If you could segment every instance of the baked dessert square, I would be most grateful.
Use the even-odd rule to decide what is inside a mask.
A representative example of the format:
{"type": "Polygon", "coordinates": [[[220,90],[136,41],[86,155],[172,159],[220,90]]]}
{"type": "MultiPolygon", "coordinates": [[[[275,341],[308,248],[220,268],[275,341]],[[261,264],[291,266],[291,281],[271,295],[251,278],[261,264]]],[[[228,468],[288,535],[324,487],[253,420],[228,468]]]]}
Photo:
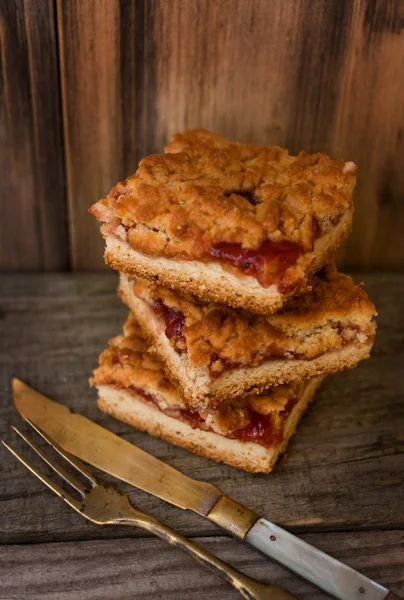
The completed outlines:
{"type": "Polygon", "coordinates": [[[163,364],[168,376],[178,387],[189,404],[198,409],[218,406],[221,402],[239,397],[248,393],[259,393],[268,387],[290,383],[354,367],[359,361],[368,357],[375,335],[375,307],[369,300],[363,285],[356,285],[349,276],[339,273],[334,265],[328,265],[311,278],[309,287],[294,298],[277,314],[263,316],[211,302],[207,302],[148,281],[122,274],[120,278],[119,294],[135,315],[142,329],[152,342],[154,351],[163,364]]]}
{"type": "Polygon", "coordinates": [[[292,157],[287,150],[277,147],[254,146],[231,142],[207,130],[190,130],[173,136],[164,153],[148,156],[141,161],[135,174],[116,185],[106,197],[92,206],[89,211],[103,223],[101,229],[106,241],[105,259],[114,269],[161,283],[167,287],[237,308],[243,308],[259,314],[271,314],[280,309],[289,297],[305,287],[309,277],[326,263],[351,230],[353,208],[352,195],[356,180],[356,168],[353,162],[333,159],[325,155],[300,153],[292,157]]]}
{"type": "Polygon", "coordinates": [[[124,326],[123,334],[110,340],[108,348],[100,355],[99,367],[95,369],[90,383],[98,389],[98,405],[100,409],[116,418],[144,431],[203,456],[252,472],[270,472],[280,454],[284,452],[300,418],[321,382],[321,377],[302,383],[287,385],[269,389],[260,395],[250,395],[229,403],[223,403],[217,410],[198,411],[191,409],[166,377],[161,363],[148,352],[148,345],[134,316],[130,314],[124,326]]]}

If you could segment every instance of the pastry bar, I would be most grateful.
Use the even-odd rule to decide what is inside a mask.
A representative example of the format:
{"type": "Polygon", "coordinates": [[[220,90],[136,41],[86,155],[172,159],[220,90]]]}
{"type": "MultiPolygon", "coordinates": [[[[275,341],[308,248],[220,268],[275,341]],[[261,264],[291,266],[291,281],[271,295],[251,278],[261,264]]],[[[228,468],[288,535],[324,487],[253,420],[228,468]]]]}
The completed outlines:
{"type": "Polygon", "coordinates": [[[262,316],[216,304],[202,301],[192,296],[175,292],[163,286],[121,274],[119,294],[135,315],[140,325],[150,340],[170,379],[175,382],[188,402],[196,408],[218,406],[220,402],[253,392],[258,393],[268,387],[297,381],[353,367],[361,360],[367,358],[373,343],[376,325],[373,319],[376,312],[362,285],[356,285],[349,276],[339,273],[334,265],[328,265],[311,278],[310,287],[289,301],[282,311],[274,315],[262,316]]]}
{"type": "Polygon", "coordinates": [[[98,388],[98,404],[101,410],[148,433],[201,455],[252,472],[267,472],[271,471],[280,453],[284,452],[300,418],[321,382],[321,377],[307,382],[273,388],[260,395],[251,395],[229,403],[224,403],[216,410],[198,411],[190,409],[166,377],[161,363],[147,352],[148,346],[134,317],[130,314],[124,326],[124,334],[110,340],[109,346],[101,355],[91,383],[98,388]]]}
{"type": "Polygon", "coordinates": [[[348,234],[352,223],[352,194],[356,179],[356,166],[351,162],[336,160],[322,154],[290,156],[287,150],[277,147],[253,146],[231,142],[207,130],[191,130],[174,136],[164,154],[148,156],[142,160],[136,173],[116,185],[106,197],[92,206],[90,212],[104,223],[101,228],[106,241],[105,261],[117,270],[158,282],[168,287],[237,308],[243,308],[259,314],[270,314],[280,309],[287,299],[305,286],[310,275],[321,268],[348,234]]]}

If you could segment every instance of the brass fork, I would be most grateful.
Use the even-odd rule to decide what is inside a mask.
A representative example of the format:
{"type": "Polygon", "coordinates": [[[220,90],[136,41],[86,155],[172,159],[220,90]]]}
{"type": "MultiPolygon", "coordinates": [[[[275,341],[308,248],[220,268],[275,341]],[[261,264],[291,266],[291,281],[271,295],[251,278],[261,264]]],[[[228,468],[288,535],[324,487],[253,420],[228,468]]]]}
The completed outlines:
{"type": "Polygon", "coordinates": [[[57,452],[88,480],[88,486],[84,485],[75,477],[44,451],[33,441],[17,428],[13,427],[15,431],[53,470],[76,490],[82,497],[81,501],[77,500],[41,471],[21,454],[6,442],[2,441],[5,447],[35,475],[57,495],[82,516],[92,522],[101,525],[109,524],[138,526],[177,547],[214,572],[230,583],[243,597],[252,600],[296,600],[296,597],[278,585],[267,585],[248,577],[224,562],[197,544],[187,539],[180,534],[150,516],[140,512],[131,505],[127,496],[118,489],[92,473],[86,466],[66,452],[39,428],[27,419],[26,422],[57,452]]]}

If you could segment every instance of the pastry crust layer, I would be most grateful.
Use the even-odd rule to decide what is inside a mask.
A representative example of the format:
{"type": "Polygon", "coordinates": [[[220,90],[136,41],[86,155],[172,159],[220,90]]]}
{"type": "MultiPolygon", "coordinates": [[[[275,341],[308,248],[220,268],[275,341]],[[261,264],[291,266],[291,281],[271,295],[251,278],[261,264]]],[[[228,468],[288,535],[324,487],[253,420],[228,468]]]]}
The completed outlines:
{"type": "Polygon", "coordinates": [[[306,283],[308,276],[323,265],[350,231],[352,220],[352,194],[356,179],[356,167],[352,162],[338,161],[322,154],[290,156],[286,150],[276,147],[250,146],[231,142],[205,130],[191,130],[173,137],[164,154],[149,156],[142,160],[136,173],[113,188],[108,196],[91,207],[90,212],[106,224],[101,228],[107,241],[106,261],[118,270],[150,278],[158,277],[161,282],[176,289],[186,289],[197,295],[264,314],[276,311],[290,294],[306,283]],[[233,252],[258,252],[259,267],[250,254],[226,259],[229,244],[233,252]],[[287,247],[298,254],[286,260],[287,247]],[[265,255],[267,243],[270,256],[265,255]]]}
{"type": "Polygon", "coordinates": [[[338,351],[325,354],[311,361],[296,360],[273,360],[256,367],[247,367],[235,369],[225,372],[221,377],[212,380],[204,370],[189,368],[185,359],[175,352],[171,346],[168,339],[159,332],[151,311],[146,304],[137,299],[132,298],[130,305],[145,332],[154,343],[152,349],[164,364],[165,371],[172,382],[176,384],[181,393],[187,400],[188,404],[199,410],[209,407],[217,407],[221,402],[237,398],[248,393],[261,393],[269,386],[275,386],[332,373],[355,367],[359,361],[369,357],[371,343],[362,346],[358,349],[354,346],[347,346],[338,351]]]}
{"type": "Polygon", "coordinates": [[[283,441],[275,447],[266,448],[257,443],[245,442],[229,439],[215,433],[198,429],[193,429],[190,425],[168,416],[152,406],[146,404],[139,398],[123,389],[119,390],[111,386],[103,385],[98,386],[98,392],[99,396],[98,405],[100,409],[114,417],[154,436],[208,458],[254,473],[269,473],[273,468],[280,454],[285,452],[290,437],[294,434],[297,424],[313,397],[316,390],[322,381],[318,378],[308,382],[302,397],[292,410],[285,424],[283,441]]]}
{"type": "Polygon", "coordinates": [[[201,129],[176,135],[166,149],[167,153],[148,156],[142,160],[136,173],[115,186],[107,197],[94,205],[91,210],[101,221],[108,222],[119,219],[125,227],[141,226],[129,241],[141,251],[153,255],[176,256],[181,253],[191,259],[201,257],[208,246],[223,242],[241,244],[243,248],[256,249],[266,240],[275,242],[286,241],[301,245],[306,252],[312,250],[314,240],[333,228],[347,209],[352,208],[351,198],[356,179],[356,167],[352,162],[340,161],[321,154],[308,155],[301,151],[298,156],[290,156],[287,150],[277,147],[252,146],[231,142],[213,133],[201,129]]]}
{"type": "Polygon", "coordinates": [[[121,275],[119,293],[124,302],[131,308],[145,333],[153,343],[153,350],[162,362],[169,377],[177,385],[189,404],[198,409],[217,406],[222,402],[251,392],[259,393],[269,386],[276,386],[354,367],[360,360],[368,358],[375,332],[375,324],[372,319],[376,309],[368,299],[363,287],[355,285],[350,278],[337,272],[331,266],[324,282],[317,275],[311,291],[291,301],[291,305],[279,314],[263,317],[225,307],[206,305],[196,301],[189,296],[180,296],[160,286],[153,286],[143,281],[135,284],[126,275],[121,275]],[[177,351],[166,335],[166,322],[155,312],[150,301],[150,290],[156,291],[157,298],[162,297],[168,305],[180,310],[185,317],[185,325],[182,329],[187,351],[177,351]],[[276,353],[267,356],[268,349],[276,353]]]}
{"type": "Polygon", "coordinates": [[[229,435],[251,426],[253,420],[257,428],[257,418],[270,430],[273,440],[282,433],[285,418],[290,410],[290,404],[300,398],[305,388],[305,383],[298,383],[270,388],[262,394],[247,395],[237,400],[223,403],[218,408],[191,412],[185,400],[166,377],[162,363],[148,352],[149,346],[133,314],[130,313],[123,327],[123,334],[110,339],[108,346],[99,357],[99,365],[94,371],[90,381],[91,385],[111,386],[125,389],[138,396],[142,397],[144,402],[152,402],[162,411],[181,420],[190,421],[201,429],[210,430],[223,435],[229,435]]]}
{"type": "Polygon", "coordinates": [[[299,267],[301,285],[287,293],[280,293],[276,284],[264,289],[254,277],[248,276],[231,267],[225,268],[218,262],[205,263],[201,261],[177,260],[160,257],[148,256],[133,249],[126,241],[111,234],[106,234],[105,262],[116,270],[157,282],[172,289],[195,295],[205,300],[217,302],[236,308],[243,308],[258,314],[271,314],[279,310],[292,296],[305,287],[308,277],[323,266],[347,236],[351,229],[352,214],[348,211],[334,229],[315,242],[313,252],[308,261],[303,255],[299,267]]]}

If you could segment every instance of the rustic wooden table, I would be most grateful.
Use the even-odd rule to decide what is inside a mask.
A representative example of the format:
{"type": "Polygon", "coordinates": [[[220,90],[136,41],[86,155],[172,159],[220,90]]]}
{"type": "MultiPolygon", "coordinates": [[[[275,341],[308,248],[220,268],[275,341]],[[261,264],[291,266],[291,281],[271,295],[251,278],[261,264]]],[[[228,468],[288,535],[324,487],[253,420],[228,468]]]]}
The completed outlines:
{"type": "MultiPolygon", "coordinates": [[[[396,592],[404,596],[404,284],[404,275],[373,274],[362,277],[379,311],[377,340],[371,358],[354,370],[329,377],[310,408],[289,448],[289,457],[270,476],[255,476],[200,458],[134,430],[100,413],[95,406],[95,391],[88,388],[87,379],[109,337],[117,333],[127,312],[115,296],[116,276],[112,275],[7,275],[0,278],[0,327],[1,377],[0,436],[19,444],[10,426],[21,423],[10,395],[10,378],[15,375],[55,399],[65,403],[189,475],[216,484],[228,495],[294,532],[396,592]]],[[[0,465],[0,598],[66,600],[127,598],[218,599],[238,597],[228,586],[180,552],[134,528],[92,526],[70,510],[1,448],[0,465]]],[[[196,540],[232,564],[259,579],[279,583],[302,598],[326,598],[322,593],[240,542],[230,538],[208,521],[171,506],[127,485],[120,484],[135,505],[196,540]]]]}

